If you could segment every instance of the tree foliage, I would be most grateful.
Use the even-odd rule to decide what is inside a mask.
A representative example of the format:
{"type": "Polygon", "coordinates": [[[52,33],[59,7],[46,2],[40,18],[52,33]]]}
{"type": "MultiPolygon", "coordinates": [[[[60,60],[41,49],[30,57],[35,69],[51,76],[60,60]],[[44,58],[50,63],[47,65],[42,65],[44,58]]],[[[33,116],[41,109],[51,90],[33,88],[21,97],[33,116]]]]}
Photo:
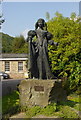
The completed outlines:
{"type": "Polygon", "coordinates": [[[23,36],[13,37],[9,36],[8,34],[0,33],[0,35],[2,38],[2,53],[28,53],[28,45],[25,41],[23,36]]]}
{"type": "Polygon", "coordinates": [[[74,12],[72,12],[70,17],[73,21],[76,17],[76,13],[74,12]]]}
{"type": "Polygon", "coordinates": [[[25,41],[24,37],[20,35],[19,37],[15,37],[12,44],[12,53],[28,53],[28,45],[25,41]]]}
{"type": "Polygon", "coordinates": [[[57,47],[53,46],[49,46],[49,60],[51,61],[51,65],[52,71],[57,77],[60,77],[67,78],[67,81],[65,78],[64,82],[65,86],[69,88],[70,90],[74,90],[77,89],[78,85],[80,85],[81,83],[81,71],[80,73],[81,67],[81,23],[73,20],[74,19],[70,20],[70,18],[65,17],[61,16],[63,15],[57,12],[55,17],[48,21],[47,26],[48,24],[48,31],[50,31],[53,35],[54,36],[53,39],[56,43],[57,41],[59,45],[57,47]]]}
{"type": "Polygon", "coordinates": [[[2,43],[2,53],[10,53],[12,50],[12,42],[14,38],[15,37],[12,37],[6,34],[2,33],[0,33],[0,35],[2,38],[1,37],[2,43]]]}

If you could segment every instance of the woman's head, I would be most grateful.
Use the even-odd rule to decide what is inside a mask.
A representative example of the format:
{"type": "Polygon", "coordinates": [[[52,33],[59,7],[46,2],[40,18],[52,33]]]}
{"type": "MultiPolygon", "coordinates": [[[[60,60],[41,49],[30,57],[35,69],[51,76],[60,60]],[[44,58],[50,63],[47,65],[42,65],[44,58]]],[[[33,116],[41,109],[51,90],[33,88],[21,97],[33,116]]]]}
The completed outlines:
{"type": "Polygon", "coordinates": [[[41,28],[46,27],[46,31],[47,29],[47,25],[44,19],[40,18],[40,20],[39,18],[35,25],[35,29],[37,29],[39,26],[41,28]]]}
{"type": "Polygon", "coordinates": [[[38,19],[37,23],[38,21],[38,24],[39,28],[40,26],[44,27],[45,26],[45,22],[44,19],[40,19],[42,18],[38,19]]]}

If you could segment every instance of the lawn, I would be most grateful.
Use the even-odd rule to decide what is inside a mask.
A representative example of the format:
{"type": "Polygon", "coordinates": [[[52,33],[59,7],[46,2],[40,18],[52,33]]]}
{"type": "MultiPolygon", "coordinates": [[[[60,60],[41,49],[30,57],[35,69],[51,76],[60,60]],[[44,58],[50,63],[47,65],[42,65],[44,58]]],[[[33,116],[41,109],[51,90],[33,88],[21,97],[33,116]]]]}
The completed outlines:
{"type": "Polygon", "coordinates": [[[2,116],[4,117],[8,117],[14,114],[19,112],[20,111],[19,102],[19,92],[17,91],[12,92],[11,94],[4,96],[3,95],[2,102],[2,116]]]}

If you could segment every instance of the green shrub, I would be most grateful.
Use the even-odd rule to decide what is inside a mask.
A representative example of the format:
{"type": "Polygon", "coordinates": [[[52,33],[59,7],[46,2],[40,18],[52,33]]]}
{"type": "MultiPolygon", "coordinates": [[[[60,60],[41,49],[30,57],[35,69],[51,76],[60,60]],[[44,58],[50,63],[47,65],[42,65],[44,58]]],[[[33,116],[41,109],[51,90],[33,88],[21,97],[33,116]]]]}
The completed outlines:
{"type": "Polygon", "coordinates": [[[74,107],[74,109],[78,110],[76,111],[81,111],[81,104],[77,103],[74,107]]]}
{"type": "Polygon", "coordinates": [[[35,116],[37,114],[41,111],[41,107],[37,106],[29,108],[28,109],[26,112],[26,115],[29,117],[35,116]]]}
{"type": "Polygon", "coordinates": [[[72,110],[69,106],[61,106],[61,109],[60,110],[62,114],[61,113],[61,117],[66,118],[78,118],[78,116],[76,112],[72,110]]]}
{"type": "Polygon", "coordinates": [[[80,83],[81,85],[81,71],[80,73],[81,69],[81,39],[80,41],[81,37],[81,23],[78,19],[78,22],[73,20],[71,20],[66,17],[60,16],[60,13],[57,14],[59,15],[57,15],[47,22],[48,27],[48,31],[52,33],[53,34],[53,38],[52,39],[56,42],[60,44],[57,47],[53,46],[49,46],[49,60],[51,64],[51,67],[52,71],[56,77],[65,78],[67,78],[67,80],[64,80],[64,86],[66,89],[68,94],[72,91],[74,91],[78,89],[78,83],[80,83]]]}
{"type": "Polygon", "coordinates": [[[57,104],[55,103],[53,103],[49,105],[44,108],[42,108],[41,113],[42,114],[47,115],[50,116],[48,115],[53,115],[57,108],[57,104]]]}
{"type": "Polygon", "coordinates": [[[76,90],[76,94],[81,95],[81,86],[78,86],[78,89],[76,90]]]}
{"type": "Polygon", "coordinates": [[[76,102],[81,102],[81,96],[74,93],[75,94],[70,94],[69,99],[70,100],[76,102]]]}
{"type": "Polygon", "coordinates": [[[53,115],[57,108],[57,107],[56,103],[53,103],[49,105],[43,108],[42,108],[38,106],[32,107],[27,109],[29,110],[26,111],[26,115],[29,117],[30,117],[34,116],[38,114],[49,115],[47,116],[52,115],[53,115]]]}
{"type": "Polygon", "coordinates": [[[5,114],[11,114],[9,115],[17,113],[19,110],[20,112],[19,101],[19,95],[18,91],[15,91],[10,94],[5,96],[3,96],[2,101],[2,112],[3,116],[5,114]]]}

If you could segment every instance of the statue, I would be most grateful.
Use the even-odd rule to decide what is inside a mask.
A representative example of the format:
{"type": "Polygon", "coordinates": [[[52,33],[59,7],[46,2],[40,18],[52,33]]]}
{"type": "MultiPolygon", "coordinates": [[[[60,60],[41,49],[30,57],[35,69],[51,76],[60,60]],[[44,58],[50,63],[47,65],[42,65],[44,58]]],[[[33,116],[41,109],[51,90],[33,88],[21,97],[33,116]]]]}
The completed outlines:
{"type": "Polygon", "coordinates": [[[53,36],[52,35],[51,33],[47,31],[47,25],[45,21],[43,20],[45,19],[38,19],[38,20],[35,25],[35,30],[31,30],[28,32],[28,36],[27,41],[29,45],[29,56],[28,65],[29,75],[30,73],[29,77],[31,78],[44,79],[53,79],[54,77],[54,76],[51,71],[50,68],[48,58],[48,44],[55,45],[53,44],[57,45],[57,43],[52,40],[51,40],[53,36]],[[33,38],[36,37],[36,41],[33,41],[33,38]]]}

